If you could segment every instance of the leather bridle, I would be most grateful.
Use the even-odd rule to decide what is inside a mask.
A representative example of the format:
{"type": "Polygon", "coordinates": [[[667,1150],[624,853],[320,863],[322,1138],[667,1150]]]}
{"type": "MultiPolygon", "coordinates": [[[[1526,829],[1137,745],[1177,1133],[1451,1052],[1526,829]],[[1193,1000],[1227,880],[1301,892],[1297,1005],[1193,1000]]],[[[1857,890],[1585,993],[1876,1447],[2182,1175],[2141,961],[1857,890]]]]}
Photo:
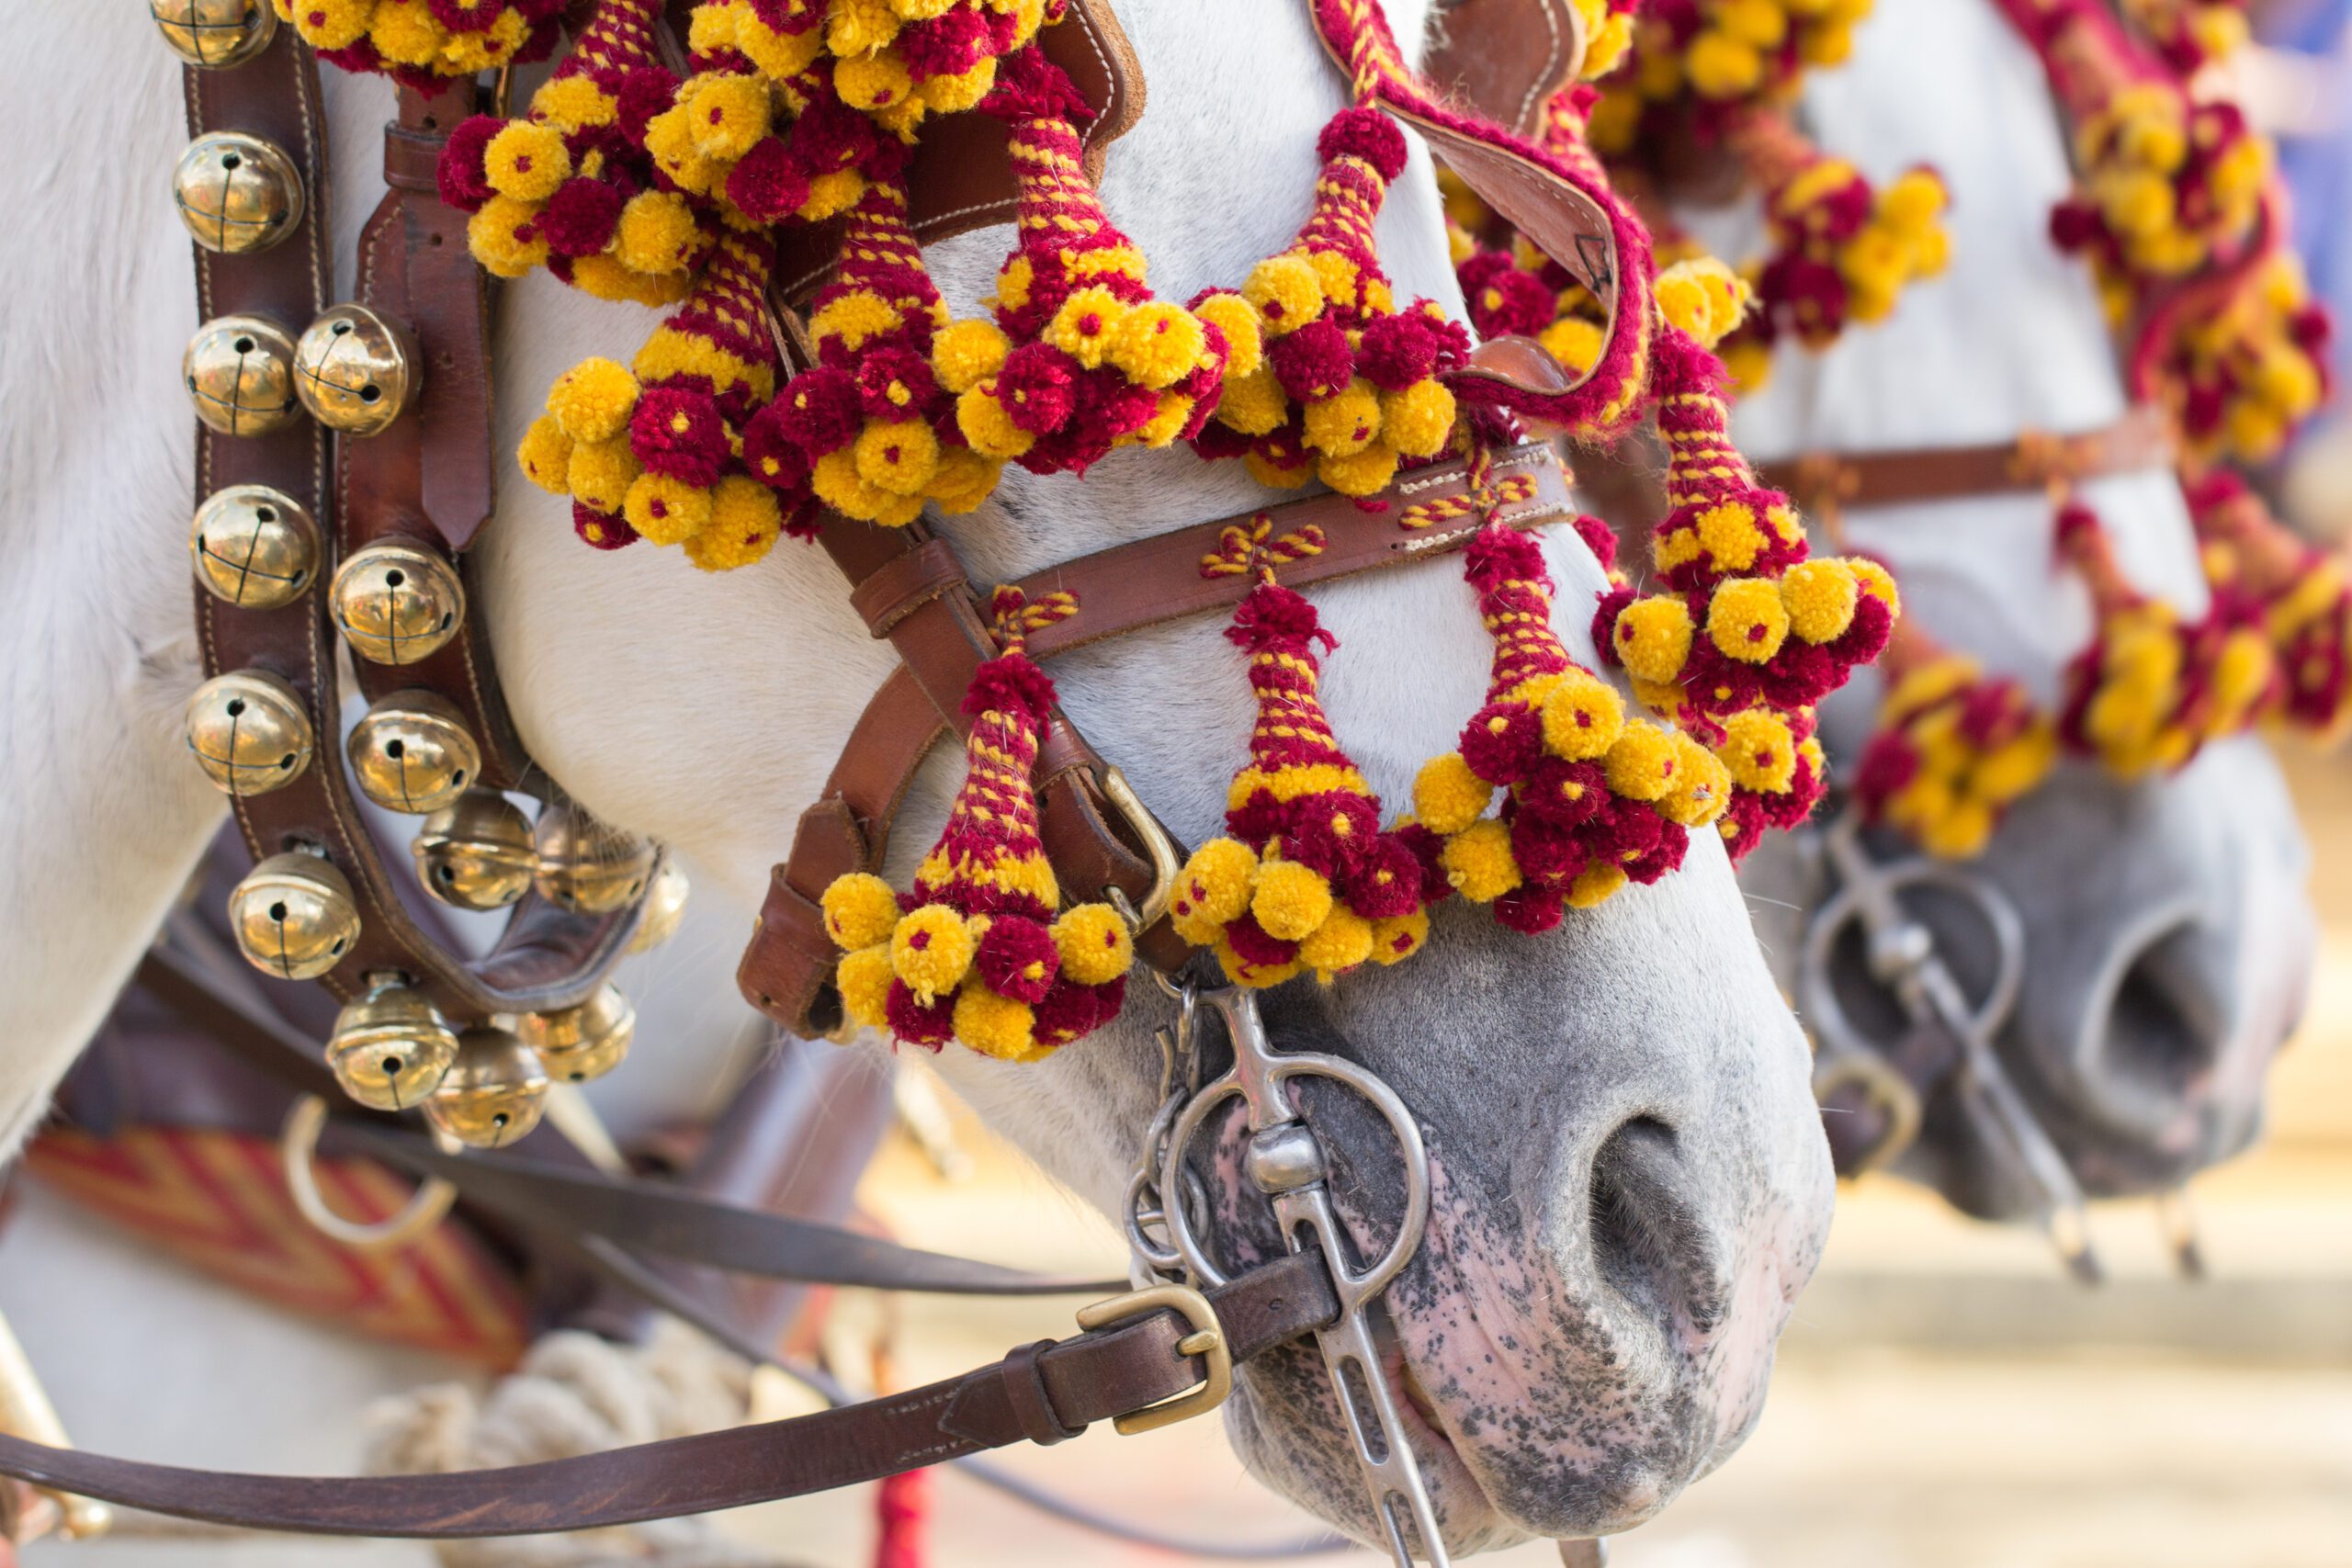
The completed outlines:
{"type": "MultiPolygon", "coordinates": [[[[1106,1418],[1131,1431],[1202,1413],[1224,1400],[1237,1363],[1312,1334],[1330,1371],[1376,1520],[1397,1563],[1447,1559],[1374,1339],[1381,1294],[1414,1257],[1429,1216],[1428,1157],[1410,1111],[1377,1077],[1341,1057],[1276,1052],[1246,990],[1199,988],[1182,977],[1193,953],[1163,919],[1179,858],[1173,839],[1059,714],[1042,745],[1036,787],[1046,852],[1065,886],[1100,890],[1130,919],[1138,953],[1177,1008],[1162,1106],[1148,1132],[1126,1212],[1137,1287],[1085,1307],[1075,1337],[1024,1346],[957,1379],[806,1416],[505,1470],[368,1479],[243,1475],[141,1463],[0,1435],[0,1472],[40,1488],[231,1527],[434,1539],[583,1529],[726,1508],[854,1483],[1024,1440],[1057,1443],[1106,1418]],[[1333,1078],[1372,1101],[1397,1139],[1406,1175],[1404,1217],[1385,1254],[1359,1269],[1331,1204],[1325,1152],[1289,1087],[1303,1075],[1333,1078]],[[1189,1144],[1227,1099],[1243,1101],[1247,1171],[1281,1222],[1284,1256],[1228,1273],[1182,1201],[1189,1144]],[[1221,1019],[1234,1065],[1214,1083],[1199,1084],[1201,1008],[1221,1019]]],[[[202,432],[197,467],[199,498],[231,484],[266,485],[322,525],[335,561],[390,543],[452,571],[492,507],[486,286],[466,253],[463,219],[438,201],[433,175],[440,146],[477,95],[461,82],[429,96],[406,88],[384,144],[388,193],[363,231],[357,301],[414,333],[428,392],[371,439],[334,441],[301,420],[260,434],[202,432]]],[[[805,1035],[839,1026],[829,975],[838,955],[814,902],[834,875],[877,867],[913,770],[942,734],[963,728],[962,694],[997,643],[954,550],[922,525],[889,530],[828,513],[818,534],[870,629],[899,653],[775,879],[740,979],[762,1012],[805,1035]]],[[[1487,523],[1531,529],[1571,516],[1566,477],[1545,446],[1530,444],[1410,471],[1369,502],[1321,494],[1066,561],[1019,585],[1032,593],[1075,592],[1081,613],[1030,638],[1038,658],[1240,600],[1249,580],[1203,567],[1235,529],[1317,537],[1321,547],[1279,566],[1295,587],[1453,551],[1487,523]],[[1450,519],[1442,526],[1400,530],[1398,507],[1450,519]]],[[[640,1254],[785,1279],[916,1290],[1032,1294],[1093,1288],[920,1253],[753,1211],[499,1156],[456,1154],[347,1107],[336,1118],[365,1148],[576,1253],[606,1279],[677,1308],[640,1254]]],[[[279,788],[233,795],[238,823],[256,856],[307,850],[346,874],[361,915],[358,936],[326,984],[347,999],[388,974],[404,976],[454,1021],[574,1007],[593,995],[629,939],[639,908],[591,914],[531,896],[487,959],[468,962],[406,913],[335,758],[324,754],[279,788]]],[[[284,149],[311,200],[284,243],[247,254],[197,253],[202,314],[312,321],[326,303],[325,148],[315,63],[286,29],[243,64],[187,73],[190,132],[243,130],[284,149]]],[[[198,626],[207,674],[260,671],[283,682],[323,753],[340,732],[341,690],[327,570],[288,601],[261,608],[198,592],[198,626]]],[[[478,600],[469,595],[449,640],[421,661],[357,663],[369,698],[422,691],[452,705],[482,747],[478,787],[562,797],[524,750],[500,700],[478,600]]],[[[1596,269],[1591,283],[1615,307],[1608,222],[1574,185],[1406,106],[1398,107],[1525,228],[1596,269]]],[[[336,1094],[306,1041],[218,993],[159,952],[142,973],[152,990],[303,1094],[336,1094]]],[[[1070,10],[1094,44],[1114,135],[1141,98],[1114,23],[1082,2],[1070,10]]],[[[1484,350],[1467,376],[1558,395],[1574,383],[1533,344],[1506,339],[1484,350]]],[[[779,297],[773,324],[789,360],[797,327],[779,297]]]]}

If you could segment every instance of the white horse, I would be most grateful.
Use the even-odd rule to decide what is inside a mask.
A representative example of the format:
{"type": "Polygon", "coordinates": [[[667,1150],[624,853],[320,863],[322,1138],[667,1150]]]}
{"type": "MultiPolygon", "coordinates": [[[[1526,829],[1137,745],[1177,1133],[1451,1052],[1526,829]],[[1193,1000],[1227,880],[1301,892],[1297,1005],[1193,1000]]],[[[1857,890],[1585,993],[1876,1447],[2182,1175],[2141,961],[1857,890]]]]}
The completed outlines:
{"type": "MultiPolygon", "coordinates": [[[[2091,763],[2067,762],[2012,812],[1976,867],[2023,915],[2028,957],[2019,1005],[1998,1043],[2011,1074],[2088,1191],[2109,1195],[2165,1189],[2245,1146],[2258,1128],[2266,1068],[2304,1005],[2313,942],[2306,849],[2278,770],[2261,740],[2245,737],[2210,747],[2179,774],[2120,784],[2091,763]]],[[[1879,8],[1848,65],[1812,79],[1803,103],[1813,134],[1882,179],[1922,160],[1938,166],[1951,188],[1953,265],[1947,276],[1907,291],[1894,317],[1818,355],[1783,353],[1764,391],[1740,404],[1736,430],[1758,457],[1999,443],[2028,430],[2069,434],[2108,425],[2126,406],[2113,347],[2085,265],[2049,243],[2045,215],[2070,186],[2065,138],[2036,59],[1989,0],[1905,0],[1879,8]]],[[[2062,669],[2092,632],[2086,592],[2053,558],[2051,505],[2038,494],[1849,510],[1851,543],[1889,558],[1904,581],[1907,615],[2055,708],[2062,669]]],[[[2168,473],[2102,478],[2083,487],[2136,583],[2195,614],[2207,597],[2179,489],[2168,473]]],[[[1930,1130],[1906,1166],[1972,1213],[2007,1216],[2030,1211],[2034,1197],[1970,1141],[1930,1130]]],[[[1801,948],[1790,906],[1816,906],[1826,891],[1785,843],[1767,843],[1744,872],[1771,952],[1785,971],[1801,948]]],[[[1823,730],[1834,761],[1850,773],[1881,693],[1872,674],[1826,705],[1823,730]]],[[[1964,949],[1977,926],[1939,933],[1964,949]]]]}
{"type": "MultiPolygon", "coordinates": [[[[1339,1048],[1377,1071],[1416,1109],[1431,1144],[1437,1207],[1423,1249],[1396,1292],[1398,1380],[1445,1537],[1456,1550],[1626,1529],[1733,1450],[1758,1415],[1776,1337],[1823,1241],[1831,1187],[1799,1032],[1775,989],[1721,851],[1699,843],[1683,871],[1532,942],[1454,907],[1414,964],[1270,999],[1277,1043],[1339,1048]]],[[[182,753],[177,710],[198,677],[183,537],[189,490],[187,412],[173,361],[195,321],[186,243],[161,185],[183,138],[176,75],[133,6],[58,18],[20,6],[0,17],[0,118],[21,148],[78,151],[11,161],[0,179],[14,231],[0,328],[11,355],[0,396],[0,559],[16,592],[0,659],[0,784],[17,825],[0,850],[0,1149],[14,1144],[91,1029],[222,813],[182,753]]],[[[510,466],[480,576],[515,720],[538,760],[597,816],[677,846],[707,873],[703,896],[747,919],[860,705],[889,668],[821,556],[786,547],[756,569],[710,579],[667,551],[591,552],[510,466]]],[[[1251,0],[1135,0],[1123,9],[1155,107],[1112,153],[1107,206],[1150,255],[1164,297],[1233,279],[1289,240],[1312,191],[1315,132],[1344,97],[1299,5],[1251,0]]],[[[1452,567],[1353,578],[1314,595],[1341,645],[1323,692],[1336,728],[1392,801],[1478,704],[1489,650],[1468,590],[1452,567]]],[[[1057,661],[1066,707],[1179,835],[1212,835],[1251,712],[1238,660],[1204,617],[1057,661]]],[[[1034,1067],[949,1050],[938,1066],[980,1112],[1090,1201],[1114,1212],[1156,1092],[1158,999],[1144,987],[1119,1027],[1034,1067]]],[[[1006,580],[1074,555],[1261,503],[1245,475],[1176,453],[1119,453],[1078,484],[1011,474],[993,503],[951,530],[976,579],[1006,580]]],[[[1313,1357],[1288,1353],[1250,1366],[1227,1411],[1234,1443],[1259,1477],[1346,1529],[1373,1531],[1335,1404],[1313,1357]]],[[[500,325],[499,448],[511,452],[551,378],[589,351],[628,355],[647,319],[532,278],[506,291],[500,325]]],[[[1429,294],[1456,309],[1430,164],[1418,150],[1380,227],[1400,295],[1429,294]]],[[[338,255],[379,193],[372,164],[385,92],[337,78],[329,87],[338,255]]],[[[1344,1188],[1375,1224],[1396,1195],[1363,1179],[1388,1158],[1382,1128],[1340,1106],[1325,1122],[1344,1188]]],[[[1570,649],[1591,663],[1585,604],[1604,579],[1572,533],[1545,541],[1570,649]]],[[[1007,244],[1001,229],[935,247],[932,264],[952,305],[971,311],[1007,244]]],[[[954,767],[929,771],[896,842],[913,853],[943,821],[954,767]]],[[[307,1470],[316,1457],[256,1436],[243,1461],[307,1470]]],[[[1239,1211],[1232,1162],[1219,1162],[1213,1208],[1239,1211]]],[[[1425,0],[1396,0],[1399,34],[1421,32],[1425,0]]],[[[91,1356],[113,1351],[93,1299],[91,1356]]],[[[627,1073],[665,1071],[654,1041],[627,1073]]]]}

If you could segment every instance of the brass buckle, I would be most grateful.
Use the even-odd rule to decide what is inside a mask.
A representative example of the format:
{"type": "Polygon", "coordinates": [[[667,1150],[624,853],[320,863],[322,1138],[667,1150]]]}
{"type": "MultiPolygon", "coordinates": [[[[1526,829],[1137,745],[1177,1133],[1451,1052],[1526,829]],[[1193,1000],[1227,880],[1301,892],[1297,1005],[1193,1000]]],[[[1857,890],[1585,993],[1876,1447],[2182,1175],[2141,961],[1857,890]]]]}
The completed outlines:
{"type": "Polygon", "coordinates": [[[1170,901],[1183,862],[1173,839],[1132,789],[1119,768],[1108,765],[1102,767],[1100,783],[1103,795],[1120,813],[1148,857],[1154,882],[1139,907],[1129,907],[1123,892],[1115,888],[1105,891],[1131,921],[1137,935],[1161,919],[1170,901]]]}
{"type": "Polygon", "coordinates": [[[1817,1064],[1812,1078],[1815,1098],[1826,1102],[1836,1091],[1850,1087],[1860,1092],[1867,1105],[1883,1113],[1886,1130],[1858,1161],[1853,1174],[1859,1176],[1881,1168],[1907,1148],[1918,1134],[1923,1112],[1919,1099],[1912,1085],[1875,1051],[1841,1051],[1831,1058],[1817,1064]]]}
{"type": "Polygon", "coordinates": [[[1233,1362],[1230,1348],[1212,1304],[1199,1291],[1170,1282],[1118,1295],[1080,1308],[1075,1317],[1081,1329],[1093,1331],[1159,1310],[1173,1310],[1187,1321],[1193,1330],[1176,1343],[1179,1355],[1203,1357],[1207,1364],[1203,1381],[1195,1389],[1160,1403],[1114,1417],[1114,1429],[1123,1436],[1150,1431],[1207,1413],[1221,1404],[1231,1393],[1233,1362]]]}

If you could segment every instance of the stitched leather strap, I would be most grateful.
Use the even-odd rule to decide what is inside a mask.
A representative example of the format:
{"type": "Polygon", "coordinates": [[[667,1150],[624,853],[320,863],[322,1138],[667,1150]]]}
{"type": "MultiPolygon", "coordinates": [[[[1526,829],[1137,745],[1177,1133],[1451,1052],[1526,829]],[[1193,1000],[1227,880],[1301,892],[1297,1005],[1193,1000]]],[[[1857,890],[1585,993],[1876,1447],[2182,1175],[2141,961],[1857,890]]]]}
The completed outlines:
{"type": "Polygon", "coordinates": [[[1917,503],[2041,491],[2058,484],[2175,466],[2177,455],[2165,416],[2160,409],[2141,403],[2106,427],[2058,437],[2029,434],[2010,441],[1970,446],[1911,449],[1860,454],[1820,453],[1757,465],[1763,484],[1786,492],[1808,513],[1829,514],[1843,509],[1917,503]]]}
{"type": "Polygon", "coordinates": [[[1588,48],[1581,13],[1566,0],[1445,0],[1437,14],[1437,38],[1424,62],[1424,75],[1452,99],[1532,141],[1541,135],[1547,100],[1574,83],[1588,48]]]}

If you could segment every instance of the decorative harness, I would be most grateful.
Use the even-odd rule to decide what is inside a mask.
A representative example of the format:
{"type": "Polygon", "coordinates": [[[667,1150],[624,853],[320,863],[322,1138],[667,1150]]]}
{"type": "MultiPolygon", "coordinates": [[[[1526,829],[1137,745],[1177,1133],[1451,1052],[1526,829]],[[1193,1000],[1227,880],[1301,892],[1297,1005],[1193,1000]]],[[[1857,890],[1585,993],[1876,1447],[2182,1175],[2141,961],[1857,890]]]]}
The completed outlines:
{"type": "MultiPolygon", "coordinates": [[[[1273,1051],[1256,1016],[1255,988],[1417,951],[1429,902],[1459,891],[1528,932],[1679,865],[1687,830],[1715,826],[1742,851],[1763,827],[1715,749],[1779,737],[1778,770],[1819,768],[1805,709],[1883,644],[1894,610],[1883,572],[1806,558],[1800,525],[1728,446],[1704,290],[1653,305],[1646,241],[1572,134],[1532,144],[1439,102],[1408,75],[1374,0],[1312,0],[1315,24],[1358,100],[1326,129],[1315,209],[1294,247],[1182,309],[1151,298],[1136,254],[1091,197],[1102,151],[1141,102],[1133,61],[1110,15],[1093,3],[732,0],[696,10],[682,79],[657,6],[604,0],[524,118],[505,117],[508,71],[554,41],[556,4],[151,0],[187,72],[191,145],[177,179],[206,318],[185,360],[200,433],[194,549],[206,682],[188,712],[191,754],[228,795],[259,863],[232,903],[245,956],[281,979],[318,978],[345,1002],[323,1070],[269,1024],[161,967],[148,981],[284,1079],[383,1115],[420,1108],[444,1140],[499,1149],[539,1121],[549,1080],[609,1071],[634,1023],[605,976],[634,939],[657,940],[683,892],[657,849],[594,822],[530,762],[503,710],[461,555],[492,509],[484,276],[545,268],[594,293],[677,306],[630,368],[592,360],[559,381],[520,457],[533,480],[569,494],[587,544],[673,543],[710,570],[749,565],[786,531],[813,537],[842,569],[869,629],[899,653],[777,872],[741,979],[761,1011],[804,1034],[857,1023],[1023,1060],[1081,1036],[1117,1012],[1134,957],[1177,1004],[1165,1093],[1128,1193],[1137,1289],[1084,1309],[1078,1337],[1023,1348],[963,1378],[816,1416],[512,1470],[363,1480],[239,1476],[137,1464],[0,1435],[0,1471],[57,1492],[248,1528],[424,1537],[504,1535],[628,1523],[837,1487],[1110,1417],[1129,1431],[1213,1408],[1238,1360],[1314,1334],[1393,1558],[1446,1559],[1378,1354],[1371,1316],[1427,1226],[1428,1160],[1411,1113],[1374,1075],[1340,1058],[1273,1051]],[[1392,827],[1320,714],[1318,624],[1299,586],[1461,549],[1497,649],[1487,704],[1416,784],[1416,815],[1392,827]],[[1059,712],[1035,660],[1176,616],[1230,607],[1260,715],[1227,830],[1184,863],[1170,836],[1059,712]],[[1175,439],[1321,494],[1093,554],[981,596],[922,510],[968,511],[1009,459],[1047,473],[1175,439]],[[1404,152],[1390,117],[1412,125],[1490,206],[1571,270],[1591,305],[1600,352],[1574,372],[1532,342],[1467,343],[1433,308],[1398,310],[1370,249],[1372,215],[1404,152]],[[1641,697],[1690,734],[1633,718],[1551,630],[1553,586],[1526,531],[1573,517],[1557,461],[1514,436],[1513,412],[1605,433],[1629,425],[1649,395],[1678,449],[1679,510],[1658,535],[1664,593],[1604,600],[1596,631],[1646,670],[1641,697]],[[295,32],[336,63],[400,80],[382,203],[364,230],[356,301],[327,309],[319,82],[295,32]],[[1324,1152],[1288,1088],[1300,1076],[1331,1077],[1374,1101],[1404,1155],[1404,1218],[1386,1253],[1360,1269],[1332,1212],[1324,1152]],[[464,961],[407,912],[324,741],[338,732],[340,640],[372,705],[348,744],[359,793],[424,820],[413,850],[424,890],[460,907],[514,911],[488,957],[464,961]],[[1287,1256],[1236,1273],[1214,1258],[1182,1201],[1192,1140],[1224,1100],[1244,1101],[1249,1175],[1282,1221],[1287,1256]],[[921,270],[919,242],[1011,216],[1022,225],[989,321],[949,323],[921,270]],[[968,764],[946,832],[904,895],[875,874],[913,769],[952,730],[968,764]],[[1234,1065],[1204,1087],[1196,1013],[1218,1013],[1234,1065]],[[1005,129],[1014,193],[989,176],[978,103],[1005,129]],[[1180,973],[1204,948],[1231,984],[1204,992],[1180,973]],[[492,116],[475,115],[478,76],[497,70],[492,116]],[[817,285],[807,331],[785,306],[817,285]],[[532,825],[503,794],[546,803],[532,825]]],[[[643,1250],[766,1274],[920,1289],[1063,1290],[715,1204],[443,1148],[345,1112],[369,1150],[565,1237],[601,1272],[700,1322],[633,1260],[643,1250]]]]}

